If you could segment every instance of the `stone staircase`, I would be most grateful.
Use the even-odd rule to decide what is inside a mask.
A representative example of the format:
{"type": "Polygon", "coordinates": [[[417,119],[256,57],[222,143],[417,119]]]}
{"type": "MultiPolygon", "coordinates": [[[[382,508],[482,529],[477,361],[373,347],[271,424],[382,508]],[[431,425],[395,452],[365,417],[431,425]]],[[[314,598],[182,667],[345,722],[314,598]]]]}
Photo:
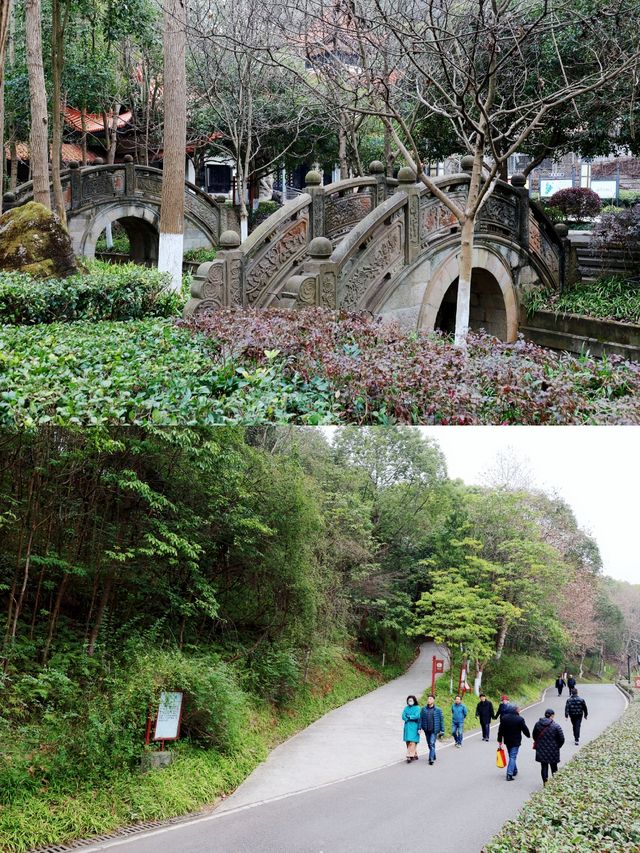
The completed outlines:
{"type": "Polygon", "coordinates": [[[640,252],[630,253],[622,249],[607,249],[605,255],[601,250],[590,247],[591,231],[569,231],[569,238],[577,253],[578,269],[582,281],[594,281],[600,278],[609,276],[628,277],[637,275],[640,271],[640,252]]]}

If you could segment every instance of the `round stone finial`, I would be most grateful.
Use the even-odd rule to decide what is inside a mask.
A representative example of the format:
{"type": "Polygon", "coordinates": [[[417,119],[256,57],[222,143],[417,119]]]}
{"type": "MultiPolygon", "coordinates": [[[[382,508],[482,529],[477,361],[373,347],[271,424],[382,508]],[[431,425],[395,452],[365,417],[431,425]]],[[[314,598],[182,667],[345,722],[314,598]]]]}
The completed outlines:
{"type": "Polygon", "coordinates": [[[322,183],[322,176],[319,172],[315,170],[311,170],[306,174],[305,179],[305,186],[320,186],[322,183]]]}
{"type": "Polygon", "coordinates": [[[309,256],[316,259],[325,259],[330,257],[333,251],[333,247],[330,240],[324,237],[316,237],[309,243],[308,252],[309,256]]]}
{"type": "Polygon", "coordinates": [[[238,233],[232,230],[226,230],[220,237],[220,247],[223,249],[234,249],[240,247],[240,237],[238,233]]]}
{"type": "Polygon", "coordinates": [[[568,237],[569,230],[568,226],[564,223],[557,223],[554,227],[556,232],[559,237],[564,238],[568,237]]]}
{"type": "Polygon", "coordinates": [[[133,156],[129,154],[128,154],[123,157],[123,162],[128,163],[132,163],[133,161],[133,156]]]}
{"type": "Polygon", "coordinates": [[[512,186],[521,188],[525,187],[526,183],[526,178],[524,174],[520,173],[514,173],[511,178],[511,182],[512,186]]]}
{"type": "Polygon", "coordinates": [[[385,167],[381,160],[375,160],[370,163],[369,168],[369,174],[374,175],[379,174],[383,174],[385,171],[385,167]]]}
{"type": "Polygon", "coordinates": [[[68,168],[72,170],[74,170],[78,169],[80,165],[78,161],[73,160],[68,162],[68,168]]]}
{"type": "Polygon", "coordinates": [[[405,166],[399,169],[398,176],[398,181],[403,184],[412,184],[416,182],[416,176],[414,170],[409,167],[405,166]]]}
{"type": "Polygon", "coordinates": [[[460,165],[462,172],[471,172],[473,168],[474,162],[474,155],[466,155],[461,158],[460,165]]]}
{"type": "Polygon", "coordinates": [[[7,192],[3,194],[3,201],[9,203],[13,203],[16,199],[16,194],[10,191],[7,192]]]}
{"type": "Polygon", "coordinates": [[[97,157],[94,161],[94,165],[103,165],[104,163],[104,159],[101,157],[97,157]]]}

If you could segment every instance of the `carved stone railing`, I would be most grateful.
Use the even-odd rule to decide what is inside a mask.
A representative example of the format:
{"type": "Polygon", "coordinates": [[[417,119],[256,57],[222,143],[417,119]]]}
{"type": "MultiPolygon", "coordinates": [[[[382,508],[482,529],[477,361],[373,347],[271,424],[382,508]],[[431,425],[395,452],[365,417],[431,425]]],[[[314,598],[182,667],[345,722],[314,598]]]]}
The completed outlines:
{"type": "MultiPolygon", "coordinates": [[[[312,172],[307,177],[306,193],[271,216],[242,246],[234,235],[222,235],[226,248],[215,263],[199,267],[185,315],[219,305],[299,307],[314,305],[331,308],[373,310],[393,287],[404,270],[439,245],[447,245],[460,236],[460,225],[457,217],[406,168],[400,170],[397,182],[384,177],[382,164],[373,163],[370,176],[320,186],[320,175],[312,172]]],[[[523,176],[515,175],[511,184],[498,181],[481,209],[476,224],[477,242],[499,241],[528,254],[540,277],[558,287],[564,281],[566,242],[546,217],[531,208],[523,176]]],[[[435,178],[438,187],[464,207],[467,197],[470,173],[435,178]]]]}
{"type": "MultiPolygon", "coordinates": [[[[68,168],[62,172],[62,186],[66,212],[68,217],[91,208],[117,200],[138,202],[148,200],[159,206],[162,189],[162,170],[134,164],[131,155],[126,155],[123,163],[97,165],[81,168],[77,162],[70,163],[68,168]]],[[[214,199],[190,182],[185,182],[185,213],[193,218],[204,232],[208,234],[213,244],[217,246],[221,234],[227,229],[227,219],[224,205],[214,199]]],[[[28,182],[17,187],[14,193],[5,193],[3,199],[5,210],[33,201],[33,182],[28,182]]]]}
{"type": "Polygon", "coordinates": [[[197,271],[192,287],[192,297],[185,309],[185,316],[203,310],[209,310],[213,304],[265,307],[276,304],[288,305],[292,298],[286,283],[298,270],[308,256],[309,245],[316,238],[327,238],[333,246],[383,202],[398,182],[385,177],[383,163],[375,161],[370,166],[371,175],[333,183],[323,187],[321,175],[313,170],[307,174],[305,192],[286,204],[261,224],[242,244],[230,234],[222,234],[221,243],[226,248],[213,263],[202,265],[197,271]],[[230,284],[231,269],[226,251],[234,252],[234,276],[239,268],[240,286],[230,284]]]}

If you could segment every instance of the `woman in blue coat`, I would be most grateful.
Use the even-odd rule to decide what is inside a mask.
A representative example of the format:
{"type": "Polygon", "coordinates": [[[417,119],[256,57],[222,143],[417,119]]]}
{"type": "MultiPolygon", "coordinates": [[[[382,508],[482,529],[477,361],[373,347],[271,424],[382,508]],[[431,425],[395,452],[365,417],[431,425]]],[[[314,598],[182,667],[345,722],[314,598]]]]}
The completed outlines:
{"type": "Polygon", "coordinates": [[[407,763],[418,760],[417,747],[420,737],[420,714],[421,710],[418,702],[415,696],[411,695],[407,697],[405,708],[402,713],[402,718],[404,722],[403,739],[405,741],[407,749],[407,763]]]}

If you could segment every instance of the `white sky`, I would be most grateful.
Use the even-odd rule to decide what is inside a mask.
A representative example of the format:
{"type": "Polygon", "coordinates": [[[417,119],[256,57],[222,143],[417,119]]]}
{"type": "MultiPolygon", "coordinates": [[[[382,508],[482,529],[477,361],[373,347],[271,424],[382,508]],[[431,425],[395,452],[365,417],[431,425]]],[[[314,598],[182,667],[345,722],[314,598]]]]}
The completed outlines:
{"type": "Polygon", "coordinates": [[[421,431],[437,441],[446,458],[449,476],[469,484],[483,484],[482,475],[495,464],[498,454],[507,450],[527,468],[532,476],[533,486],[559,495],[571,506],[581,527],[592,534],[599,546],[603,561],[603,574],[640,585],[640,427],[627,426],[553,427],[498,426],[466,427],[422,427],[421,431]]]}
{"type": "Polygon", "coordinates": [[[539,427],[422,427],[422,431],[437,441],[446,457],[449,477],[462,479],[466,484],[482,484],[482,476],[495,462],[498,454],[508,449],[529,469],[535,486],[560,495],[572,508],[581,527],[593,535],[599,546],[603,561],[603,574],[640,585],[640,428],[631,426],[585,427],[539,427]]]}

